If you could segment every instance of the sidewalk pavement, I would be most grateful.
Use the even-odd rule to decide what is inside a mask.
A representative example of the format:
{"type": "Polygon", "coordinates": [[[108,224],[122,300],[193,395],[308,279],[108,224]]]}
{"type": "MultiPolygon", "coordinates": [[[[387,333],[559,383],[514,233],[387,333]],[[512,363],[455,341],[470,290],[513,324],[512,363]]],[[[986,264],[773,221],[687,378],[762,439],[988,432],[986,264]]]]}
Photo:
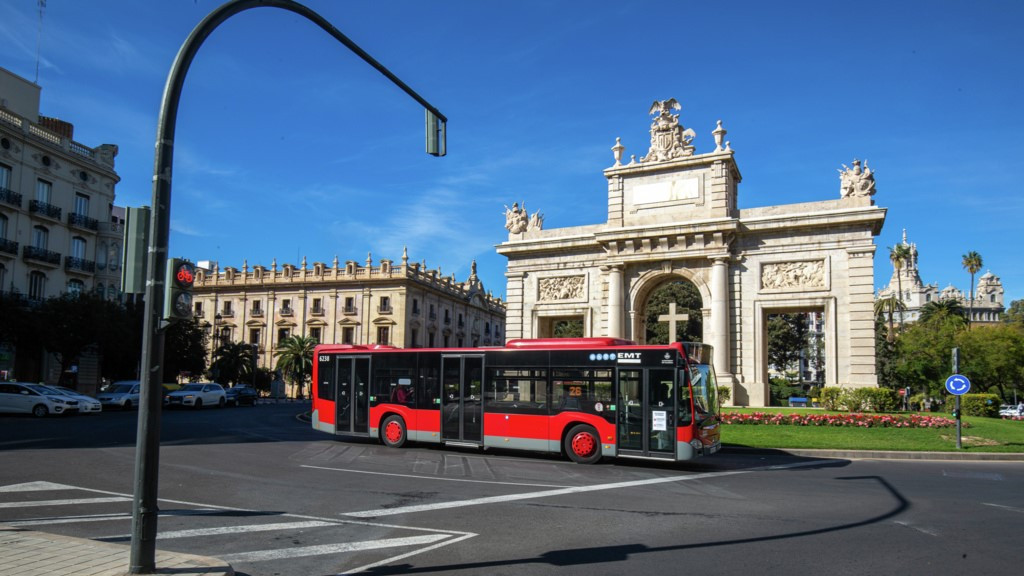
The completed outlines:
{"type": "MultiPolygon", "coordinates": [[[[0,525],[0,574],[12,576],[124,576],[129,574],[130,548],[125,545],[39,532],[0,525]]],[[[155,557],[156,569],[155,574],[172,574],[176,576],[234,576],[234,570],[228,563],[212,558],[157,550],[155,557]]]]}

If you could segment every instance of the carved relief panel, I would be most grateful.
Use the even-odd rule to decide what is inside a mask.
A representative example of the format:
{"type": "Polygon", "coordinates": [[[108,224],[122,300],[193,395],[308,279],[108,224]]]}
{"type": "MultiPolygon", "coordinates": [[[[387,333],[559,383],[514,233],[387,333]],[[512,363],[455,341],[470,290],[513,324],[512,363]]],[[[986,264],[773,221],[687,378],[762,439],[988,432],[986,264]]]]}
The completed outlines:
{"type": "Polygon", "coordinates": [[[829,290],[828,259],[815,260],[791,261],[763,263],[760,272],[760,288],[765,291],[790,291],[829,290]]]}
{"type": "Polygon", "coordinates": [[[578,301],[586,298],[585,285],[585,276],[580,275],[578,276],[562,276],[542,278],[538,279],[538,300],[543,302],[564,301],[578,301]]]}

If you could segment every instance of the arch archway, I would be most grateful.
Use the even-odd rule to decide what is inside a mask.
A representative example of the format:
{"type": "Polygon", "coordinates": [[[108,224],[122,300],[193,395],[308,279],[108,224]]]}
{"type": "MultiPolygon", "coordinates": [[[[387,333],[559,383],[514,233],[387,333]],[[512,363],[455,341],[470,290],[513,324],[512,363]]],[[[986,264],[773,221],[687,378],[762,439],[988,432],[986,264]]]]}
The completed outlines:
{"type": "Polygon", "coordinates": [[[677,341],[692,340],[705,341],[704,321],[709,311],[707,304],[710,300],[710,290],[699,274],[688,273],[687,271],[649,271],[639,275],[637,279],[632,283],[629,296],[630,300],[631,338],[639,343],[668,343],[669,324],[667,319],[659,326],[659,319],[669,313],[669,304],[676,302],[677,330],[677,341]],[[688,317],[682,320],[684,314],[688,317]]]}

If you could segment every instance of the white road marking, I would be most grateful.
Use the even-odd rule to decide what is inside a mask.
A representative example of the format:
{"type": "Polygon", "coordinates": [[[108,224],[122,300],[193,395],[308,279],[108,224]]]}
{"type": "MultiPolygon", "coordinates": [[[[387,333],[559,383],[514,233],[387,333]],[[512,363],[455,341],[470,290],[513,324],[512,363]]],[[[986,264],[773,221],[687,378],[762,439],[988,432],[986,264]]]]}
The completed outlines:
{"type": "Polygon", "coordinates": [[[913,525],[908,522],[904,521],[894,521],[895,524],[910,528],[928,535],[933,536],[939,536],[938,532],[913,525]]]}
{"type": "Polygon", "coordinates": [[[367,471],[361,470],[305,465],[300,466],[304,468],[343,472],[408,478],[423,479],[441,481],[461,482],[519,486],[531,486],[551,488],[567,488],[568,486],[553,484],[533,484],[514,482],[507,482],[465,479],[423,475],[415,475],[391,473],[367,471]]]}
{"type": "Polygon", "coordinates": [[[132,514],[98,514],[96,515],[78,516],[51,518],[41,518],[17,521],[0,521],[0,523],[10,526],[16,527],[21,526],[37,526],[59,524],[121,520],[130,519],[132,514]]]}
{"type": "MultiPolygon", "coordinates": [[[[158,532],[157,540],[220,535],[280,530],[293,530],[306,528],[344,525],[340,522],[318,521],[304,521],[300,522],[274,523],[229,526],[199,529],[158,532]]],[[[115,536],[103,537],[102,540],[116,540],[130,538],[129,534],[115,536]]]]}
{"type": "Polygon", "coordinates": [[[1024,513],[1024,508],[1014,507],[1009,506],[1005,505],[990,503],[981,503],[984,505],[998,508],[1014,512],[1020,513],[1024,513]]]}
{"type": "Polygon", "coordinates": [[[44,481],[31,482],[4,486],[0,486],[0,492],[17,492],[74,489],[76,487],[44,481]]]}
{"type": "Polygon", "coordinates": [[[0,503],[0,508],[13,508],[28,507],[49,506],[70,505],[117,502],[122,502],[131,501],[131,498],[123,497],[107,497],[104,498],[69,499],[36,501],[14,502],[0,503]]]}
{"type": "Polygon", "coordinates": [[[675,482],[681,482],[744,474],[760,471],[780,470],[822,465],[823,461],[804,462],[785,465],[762,467],[742,470],[706,473],[684,476],[673,476],[604,484],[572,487],[542,491],[437,503],[429,504],[343,513],[340,515],[361,518],[372,518],[384,516],[421,512],[497,503],[501,503],[582,493],[675,482]]]}
{"type": "Polygon", "coordinates": [[[346,572],[338,574],[337,576],[344,576],[369,570],[376,567],[387,565],[406,558],[417,555],[439,548],[452,545],[478,535],[473,533],[463,533],[463,535],[453,540],[448,540],[403,554],[395,556],[373,563],[359,567],[347,570],[346,572]]]}
{"type": "Polygon", "coordinates": [[[242,562],[254,562],[320,555],[414,545],[431,544],[441,540],[449,538],[449,536],[437,534],[409,537],[313,546],[288,548],[273,550],[265,550],[224,555],[218,556],[222,560],[229,563],[242,562]]]}

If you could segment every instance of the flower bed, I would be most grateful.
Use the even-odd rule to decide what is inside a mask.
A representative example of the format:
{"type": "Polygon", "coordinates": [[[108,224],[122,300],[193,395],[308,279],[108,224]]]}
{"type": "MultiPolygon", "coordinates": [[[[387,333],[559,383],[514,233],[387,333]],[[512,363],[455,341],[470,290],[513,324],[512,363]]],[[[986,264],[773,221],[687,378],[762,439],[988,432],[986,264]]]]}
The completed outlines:
{"type": "MultiPolygon", "coordinates": [[[[861,413],[831,414],[766,413],[765,412],[741,413],[726,412],[722,414],[723,423],[745,425],[779,425],[853,427],[870,428],[874,427],[891,428],[948,428],[955,427],[956,421],[948,418],[911,414],[907,415],[889,414],[865,414],[861,413]]],[[[963,427],[970,426],[964,421],[963,427]]]]}

